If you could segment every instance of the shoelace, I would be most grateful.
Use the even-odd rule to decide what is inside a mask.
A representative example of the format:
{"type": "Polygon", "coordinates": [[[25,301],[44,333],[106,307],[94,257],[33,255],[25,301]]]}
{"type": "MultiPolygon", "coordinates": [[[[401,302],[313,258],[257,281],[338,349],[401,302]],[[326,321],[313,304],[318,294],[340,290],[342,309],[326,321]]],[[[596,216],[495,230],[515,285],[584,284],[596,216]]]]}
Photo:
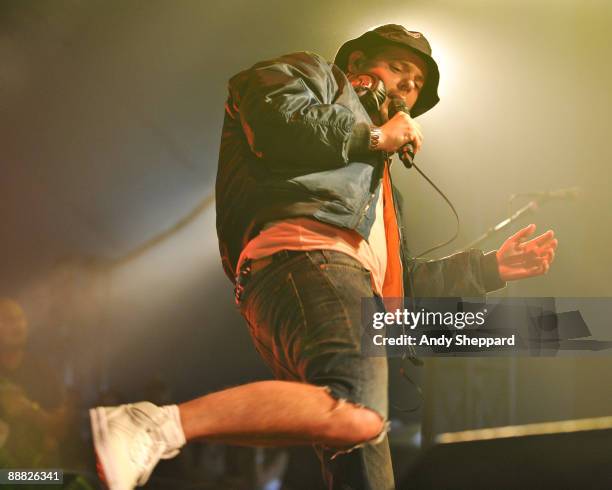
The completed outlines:
{"type": "Polygon", "coordinates": [[[134,464],[141,472],[138,479],[138,485],[142,485],[147,482],[157,462],[164,454],[166,447],[159,433],[151,423],[151,419],[139,410],[131,409],[130,416],[139,419],[146,418],[148,427],[144,430],[138,431],[132,435],[132,440],[129,455],[131,460],[134,464]]]}

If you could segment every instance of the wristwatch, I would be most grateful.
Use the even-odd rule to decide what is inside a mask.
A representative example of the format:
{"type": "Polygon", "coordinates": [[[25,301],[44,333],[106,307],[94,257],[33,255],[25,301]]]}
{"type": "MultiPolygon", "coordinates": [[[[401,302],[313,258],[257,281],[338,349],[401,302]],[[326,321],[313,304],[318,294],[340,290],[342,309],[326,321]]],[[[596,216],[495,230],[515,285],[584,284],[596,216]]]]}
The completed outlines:
{"type": "Polygon", "coordinates": [[[370,140],[368,148],[371,151],[378,151],[379,149],[378,147],[382,133],[381,128],[379,127],[373,126],[371,127],[370,128],[370,140]]]}

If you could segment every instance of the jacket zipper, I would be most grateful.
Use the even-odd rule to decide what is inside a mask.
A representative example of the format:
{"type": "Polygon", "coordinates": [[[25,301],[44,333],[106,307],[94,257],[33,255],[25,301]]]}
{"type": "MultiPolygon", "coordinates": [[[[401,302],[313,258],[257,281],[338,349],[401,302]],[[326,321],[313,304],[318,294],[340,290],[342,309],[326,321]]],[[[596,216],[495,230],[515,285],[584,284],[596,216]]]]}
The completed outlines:
{"type": "MultiPolygon", "coordinates": [[[[362,223],[376,195],[375,191],[374,193],[370,193],[370,196],[365,206],[362,211],[359,219],[357,223],[357,228],[362,223]]],[[[385,163],[388,158],[389,158],[388,154],[384,151],[384,157],[385,163]]]]}
{"type": "Polygon", "coordinates": [[[361,214],[360,221],[359,219],[359,224],[361,223],[367,214],[368,211],[373,201],[376,194],[377,193],[371,193],[369,198],[361,214]]]}

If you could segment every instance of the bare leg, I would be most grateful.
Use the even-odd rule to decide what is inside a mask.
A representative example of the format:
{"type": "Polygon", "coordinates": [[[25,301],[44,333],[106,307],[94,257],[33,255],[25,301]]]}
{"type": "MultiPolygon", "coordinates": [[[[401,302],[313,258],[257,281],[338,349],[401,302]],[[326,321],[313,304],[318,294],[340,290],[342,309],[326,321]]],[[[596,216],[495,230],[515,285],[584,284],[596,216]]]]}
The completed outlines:
{"type": "Polygon", "coordinates": [[[231,444],[270,446],[320,443],[332,447],[346,447],[375,438],[383,429],[383,421],[380,416],[371,410],[348,403],[342,403],[330,396],[324,388],[303,383],[284,381],[263,381],[248,384],[213,393],[179,405],[182,426],[187,440],[202,439],[219,441],[231,444]]]}

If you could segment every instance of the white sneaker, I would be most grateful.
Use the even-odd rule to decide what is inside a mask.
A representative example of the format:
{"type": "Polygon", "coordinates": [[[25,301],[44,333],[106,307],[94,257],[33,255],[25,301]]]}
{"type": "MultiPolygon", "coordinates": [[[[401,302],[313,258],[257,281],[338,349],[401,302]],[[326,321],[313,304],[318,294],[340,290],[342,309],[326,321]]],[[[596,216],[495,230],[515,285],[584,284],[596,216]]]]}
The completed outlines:
{"type": "Polygon", "coordinates": [[[172,458],[178,454],[179,448],[170,448],[164,436],[163,426],[171,423],[170,418],[163,409],[149,402],[139,402],[139,403],[122,405],[114,407],[98,407],[90,410],[90,416],[99,477],[106,483],[110,490],[132,490],[136,485],[141,486],[146,483],[159,460],[172,458]]]}

